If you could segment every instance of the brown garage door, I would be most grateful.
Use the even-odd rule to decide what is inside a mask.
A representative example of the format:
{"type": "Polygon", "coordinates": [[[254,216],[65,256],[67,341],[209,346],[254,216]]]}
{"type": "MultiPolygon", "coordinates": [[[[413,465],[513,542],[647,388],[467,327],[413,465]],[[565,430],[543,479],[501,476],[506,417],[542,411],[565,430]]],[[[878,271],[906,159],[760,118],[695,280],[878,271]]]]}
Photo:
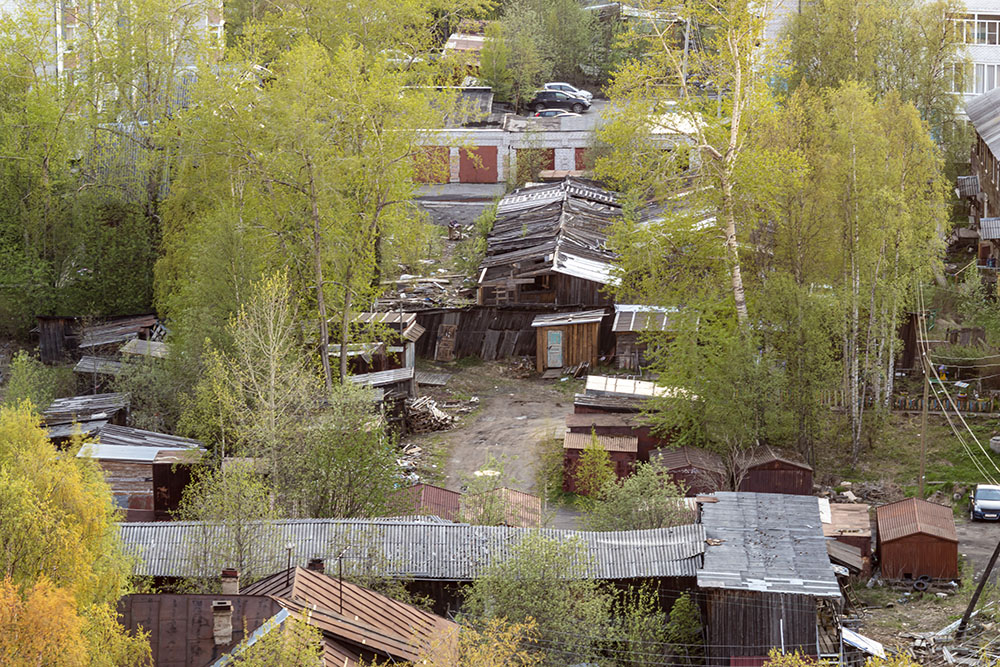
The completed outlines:
{"type": "Polygon", "coordinates": [[[463,183],[496,183],[498,179],[498,149],[494,146],[485,146],[477,148],[460,149],[459,181],[463,183]]]}

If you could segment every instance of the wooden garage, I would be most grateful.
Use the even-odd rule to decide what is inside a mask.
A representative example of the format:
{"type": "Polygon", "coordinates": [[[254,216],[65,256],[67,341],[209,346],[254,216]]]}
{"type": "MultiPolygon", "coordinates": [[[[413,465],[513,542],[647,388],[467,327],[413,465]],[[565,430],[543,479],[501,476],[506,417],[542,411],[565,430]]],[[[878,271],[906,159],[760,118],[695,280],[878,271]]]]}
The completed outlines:
{"type": "Polygon", "coordinates": [[[915,498],[903,500],[876,508],[877,540],[876,549],[883,577],[887,579],[916,579],[924,575],[938,579],[954,579],[958,577],[958,541],[952,508],[915,498]]]}
{"type": "Polygon", "coordinates": [[[607,451],[617,477],[621,479],[630,476],[635,468],[638,439],[633,436],[613,436],[566,432],[564,440],[564,463],[563,486],[564,491],[573,493],[577,492],[576,483],[576,468],[584,450],[593,445],[595,438],[597,446],[607,451]]]}
{"type": "Polygon", "coordinates": [[[603,309],[587,311],[536,316],[531,325],[536,331],[536,367],[539,374],[550,368],[562,368],[588,362],[591,367],[596,366],[600,349],[600,322],[607,315],[603,309]]]}

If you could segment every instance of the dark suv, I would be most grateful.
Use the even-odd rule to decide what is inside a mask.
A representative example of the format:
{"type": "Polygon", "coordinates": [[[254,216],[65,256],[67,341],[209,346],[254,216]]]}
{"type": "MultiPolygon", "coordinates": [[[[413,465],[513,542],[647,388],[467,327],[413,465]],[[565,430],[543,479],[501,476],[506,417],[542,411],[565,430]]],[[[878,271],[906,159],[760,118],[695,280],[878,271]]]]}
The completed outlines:
{"type": "Polygon", "coordinates": [[[532,100],[528,102],[528,107],[536,112],[545,109],[549,109],[560,108],[570,110],[576,113],[580,113],[590,108],[590,102],[584,99],[573,97],[561,91],[543,90],[537,92],[532,100]]]}

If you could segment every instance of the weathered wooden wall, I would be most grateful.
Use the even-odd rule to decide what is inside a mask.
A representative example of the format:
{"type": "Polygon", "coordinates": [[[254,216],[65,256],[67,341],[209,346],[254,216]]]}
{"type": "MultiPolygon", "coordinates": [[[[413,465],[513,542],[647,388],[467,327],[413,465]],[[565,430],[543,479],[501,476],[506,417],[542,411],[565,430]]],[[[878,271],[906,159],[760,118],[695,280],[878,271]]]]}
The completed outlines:
{"type": "Polygon", "coordinates": [[[600,323],[595,322],[548,327],[536,327],[536,369],[540,374],[547,369],[547,351],[546,342],[549,331],[562,331],[562,362],[560,367],[574,366],[581,363],[588,363],[593,367],[597,365],[600,349],[600,323]]]}
{"type": "Polygon", "coordinates": [[[818,655],[817,636],[817,607],[815,598],[803,595],[716,589],[706,590],[708,665],[730,665],[730,658],[736,656],[766,657],[771,648],[783,648],[788,654],[797,650],[806,655],[814,656],[818,655]]]}
{"type": "Polygon", "coordinates": [[[923,534],[915,534],[878,545],[878,554],[883,577],[889,579],[917,578],[922,575],[944,579],[953,579],[958,577],[958,545],[954,542],[923,534]]]}
{"type": "Polygon", "coordinates": [[[506,291],[505,300],[498,304],[496,290],[492,287],[484,287],[479,290],[482,305],[501,305],[505,304],[574,306],[579,310],[613,305],[612,299],[605,292],[605,286],[597,282],[556,273],[551,273],[535,277],[533,284],[518,284],[506,291]]]}
{"type": "Polygon", "coordinates": [[[117,505],[125,511],[125,521],[155,521],[153,486],[153,466],[149,463],[141,463],[101,460],[100,464],[117,505]]]}
{"type": "MultiPolygon", "coordinates": [[[[454,358],[474,356],[487,361],[515,357],[534,356],[536,351],[536,333],[530,324],[537,315],[576,311],[573,307],[536,306],[476,306],[417,311],[417,322],[427,330],[416,343],[417,356],[434,359],[441,324],[457,326],[454,347],[454,358]]],[[[606,317],[600,324],[599,354],[609,354],[613,351],[612,318],[606,317]]]]}

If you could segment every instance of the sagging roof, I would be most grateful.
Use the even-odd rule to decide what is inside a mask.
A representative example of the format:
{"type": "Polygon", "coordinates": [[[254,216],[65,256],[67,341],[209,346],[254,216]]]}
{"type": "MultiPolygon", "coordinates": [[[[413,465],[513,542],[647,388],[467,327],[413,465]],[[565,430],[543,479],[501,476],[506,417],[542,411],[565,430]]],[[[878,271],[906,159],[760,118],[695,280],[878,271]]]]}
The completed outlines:
{"type": "Polygon", "coordinates": [[[593,310],[577,312],[539,315],[534,318],[531,324],[532,328],[543,327],[551,327],[572,325],[594,323],[599,323],[607,314],[602,310],[593,310]]]}
{"type": "MultiPolygon", "coordinates": [[[[364,567],[379,576],[445,581],[471,581],[492,563],[505,561],[514,545],[532,529],[546,537],[563,541],[578,538],[588,559],[588,574],[596,579],[609,580],[654,577],[694,577],[704,550],[705,528],[697,523],[662,529],[609,532],[596,532],[391,520],[353,520],[307,519],[276,521],[258,524],[261,547],[254,553],[260,565],[256,570],[276,572],[286,567],[286,544],[293,543],[292,564],[303,564],[315,556],[333,563],[344,546],[352,546],[352,551],[366,555],[364,567]]],[[[205,560],[203,543],[225,541],[231,529],[223,525],[178,521],[118,524],[125,553],[136,557],[134,573],[141,576],[187,577],[212,576],[230,564],[205,560]]],[[[344,558],[343,565],[347,573],[354,561],[344,558]]]]}
{"type": "Polygon", "coordinates": [[[73,369],[75,373],[88,374],[109,375],[116,376],[121,373],[122,363],[119,361],[93,356],[84,355],[78,362],[73,369]]]}
{"type": "Polygon", "coordinates": [[[121,349],[121,353],[145,356],[156,358],[167,358],[169,355],[169,344],[159,341],[136,339],[131,339],[121,349]]]}
{"type": "Polygon", "coordinates": [[[686,446],[671,449],[663,448],[655,450],[650,453],[650,461],[655,463],[667,470],[676,470],[688,468],[695,468],[701,470],[720,473],[725,473],[725,466],[720,456],[710,451],[686,446]]]}
{"type": "Polygon", "coordinates": [[[966,112],[976,131],[986,144],[994,156],[1000,158],[1000,88],[995,88],[990,91],[975,97],[966,105],[966,112]]]}
{"type": "Polygon", "coordinates": [[[486,256],[481,264],[480,285],[505,284],[508,280],[529,279],[546,274],[557,273],[605,284],[615,283],[612,263],[616,256],[607,247],[607,228],[622,216],[617,194],[600,188],[585,179],[569,178],[561,182],[518,189],[503,198],[498,204],[494,226],[487,239],[486,256]]]}
{"type": "Polygon", "coordinates": [[[670,327],[670,321],[669,317],[671,309],[637,305],[615,305],[616,314],[612,329],[613,333],[637,332],[650,330],[661,331],[668,331],[670,327]]]}
{"type": "Polygon", "coordinates": [[[959,198],[974,198],[979,194],[980,190],[979,180],[977,175],[972,175],[968,176],[957,176],[956,193],[959,198]]]}
{"type": "Polygon", "coordinates": [[[354,384],[365,385],[375,387],[380,387],[395,384],[413,379],[414,375],[414,367],[407,367],[363,374],[348,376],[348,380],[354,384]]]}
{"type": "Polygon", "coordinates": [[[394,493],[394,503],[400,505],[398,509],[401,514],[411,510],[416,514],[425,514],[434,515],[453,522],[458,516],[461,504],[461,493],[428,484],[416,484],[416,485],[399,490],[394,493]]]}
{"type": "Polygon", "coordinates": [[[139,315],[115,318],[101,323],[81,328],[80,348],[94,347],[124,342],[136,338],[139,334],[149,330],[157,324],[156,316],[152,314],[139,315]]]}
{"type": "Polygon", "coordinates": [[[54,400],[42,415],[45,426],[49,429],[50,434],[53,438],[51,426],[70,425],[78,421],[82,426],[85,422],[108,421],[116,413],[127,408],[129,404],[129,396],[125,393],[105,393],[99,394],[59,398],[54,400]]]}
{"type": "Polygon", "coordinates": [[[703,504],[701,518],[709,544],[706,548],[704,565],[697,575],[698,588],[796,594],[838,599],[842,594],[830,563],[822,530],[818,503],[815,497],[768,493],[720,492],[714,494],[717,502],[703,504]]]}
{"type": "Polygon", "coordinates": [[[100,460],[143,463],[193,463],[200,459],[206,452],[199,441],[166,434],[110,424],[105,424],[96,431],[97,442],[84,443],[77,454],[78,458],[91,458],[100,460]]]}
{"type": "Polygon", "coordinates": [[[980,220],[979,237],[983,240],[1000,240],[1000,218],[984,218],[980,220]]]}
{"type": "Polygon", "coordinates": [[[600,435],[596,434],[567,432],[564,437],[564,449],[584,450],[591,446],[596,438],[596,444],[599,448],[609,452],[638,453],[638,437],[631,436],[600,435]]]}
{"type": "Polygon", "coordinates": [[[406,340],[416,342],[422,335],[427,330],[416,322],[416,313],[398,312],[364,312],[356,315],[352,320],[352,324],[365,326],[370,325],[375,326],[380,325],[390,328],[406,340]]]}
{"type": "Polygon", "coordinates": [[[312,570],[297,567],[290,571],[280,571],[245,588],[242,594],[252,596],[267,596],[275,599],[284,607],[297,615],[308,608],[307,618],[310,625],[321,630],[325,641],[335,641],[337,651],[349,660],[348,664],[356,664],[361,656],[360,646],[395,660],[417,661],[423,651],[432,651],[436,642],[447,642],[450,635],[457,639],[458,624],[347,581],[341,581],[312,570]]]}
{"type": "Polygon", "coordinates": [[[910,498],[903,500],[876,508],[876,519],[879,543],[884,543],[916,534],[924,534],[957,543],[958,539],[952,508],[915,498],[910,498]]]}

